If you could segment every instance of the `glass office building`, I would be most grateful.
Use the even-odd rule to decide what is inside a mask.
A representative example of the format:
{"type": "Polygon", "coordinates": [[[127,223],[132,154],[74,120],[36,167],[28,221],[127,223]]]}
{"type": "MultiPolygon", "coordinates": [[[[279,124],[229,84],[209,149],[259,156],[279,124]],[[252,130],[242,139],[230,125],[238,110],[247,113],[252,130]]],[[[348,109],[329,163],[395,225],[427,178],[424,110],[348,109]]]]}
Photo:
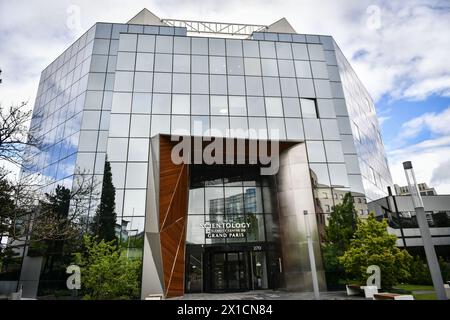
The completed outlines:
{"type": "MultiPolygon", "coordinates": [[[[58,184],[75,189],[79,176],[88,177],[95,188],[86,202],[85,221],[92,221],[99,203],[106,160],[110,163],[114,188],[117,236],[131,256],[142,260],[142,298],[154,293],[169,297],[191,292],[250,290],[269,288],[285,288],[295,290],[312,290],[311,275],[305,238],[306,222],[311,226],[320,286],[326,289],[320,251],[321,228],[334,204],[339,203],[348,191],[354,195],[359,213],[367,214],[367,202],[387,195],[386,187],[392,183],[373,102],[331,36],[297,34],[284,18],[269,26],[220,24],[161,19],[144,10],[126,24],[97,23],[42,72],[30,131],[40,142],[39,148],[29,149],[23,177],[37,177],[42,192],[51,192],[58,184]],[[260,169],[266,165],[258,162],[232,165],[222,163],[174,164],[169,153],[176,144],[172,136],[207,137],[212,141],[216,138],[247,144],[251,141],[280,142],[279,171],[271,175],[262,175],[260,169]]],[[[199,147],[204,150],[209,147],[203,143],[199,147]]]]}

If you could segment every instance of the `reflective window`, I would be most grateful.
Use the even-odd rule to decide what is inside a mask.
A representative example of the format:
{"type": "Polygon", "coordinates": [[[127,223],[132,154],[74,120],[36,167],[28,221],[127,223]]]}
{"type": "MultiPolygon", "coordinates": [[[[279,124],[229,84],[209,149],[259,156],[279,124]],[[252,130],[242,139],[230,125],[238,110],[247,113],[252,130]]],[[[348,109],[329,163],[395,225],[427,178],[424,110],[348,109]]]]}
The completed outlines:
{"type": "Polygon", "coordinates": [[[230,117],[230,124],[231,136],[239,138],[247,138],[248,136],[248,127],[247,118],[245,117],[230,117]]]}
{"type": "Polygon", "coordinates": [[[318,117],[316,107],[315,100],[311,99],[300,99],[302,114],[303,118],[316,118],[318,117]]]}
{"type": "Polygon", "coordinates": [[[126,188],[146,188],[147,176],[147,163],[131,163],[130,161],[127,165],[126,174],[126,188]]]}
{"type": "Polygon", "coordinates": [[[324,53],[322,45],[317,44],[308,44],[308,48],[309,54],[311,60],[315,60],[324,61],[325,59],[324,53]]]}
{"type": "Polygon", "coordinates": [[[153,71],[153,61],[154,55],[150,53],[137,53],[136,64],[136,71],[153,71]]]}
{"type": "Polygon", "coordinates": [[[173,84],[172,82],[173,87],[172,91],[175,93],[190,93],[190,75],[188,74],[173,74],[173,84]]]}
{"type": "Polygon", "coordinates": [[[227,96],[212,96],[210,97],[211,101],[211,114],[214,115],[227,115],[228,113],[228,109],[227,96]]]}
{"type": "Polygon", "coordinates": [[[286,130],[287,139],[296,139],[303,140],[304,138],[302,121],[299,119],[286,118],[285,120],[286,130]]]}
{"type": "Polygon", "coordinates": [[[274,42],[259,41],[260,49],[261,58],[276,58],[276,55],[274,42]]]}
{"type": "Polygon", "coordinates": [[[131,97],[132,97],[131,93],[121,93],[115,92],[113,96],[112,105],[112,112],[117,113],[129,113],[131,109],[131,97]]]}
{"type": "Polygon", "coordinates": [[[80,152],[87,151],[87,152],[92,151],[90,152],[96,151],[97,141],[98,132],[96,131],[81,131],[80,134],[78,151],[82,151],[80,152]]]}
{"type": "Polygon", "coordinates": [[[209,116],[192,116],[191,119],[191,129],[192,135],[199,136],[205,135],[208,132],[209,128],[209,116]]]}
{"type": "Polygon", "coordinates": [[[294,59],[303,60],[309,60],[309,57],[307,49],[306,44],[294,43],[292,43],[292,47],[293,55],[294,59]]]}
{"type": "Polygon", "coordinates": [[[167,94],[153,94],[152,111],[153,114],[169,114],[171,110],[171,95],[167,94]]]}
{"type": "Polygon", "coordinates": [[[155,40],[155,36],[153,35],[138,35],[138,42],[137,51],[140,52],[154,52],[155,40]]]}
{"type": "Polygon", "coordinates": [[[148,137],[150,132],[150,115],[131,115],[131,120],[130,137],[148,137]]]}
{"type": "Polygon", "coordinates": [[[283,98],[283,105],[284,113],[285,117],[301,117],[300,106],[299,99],[297,98],[283,98]]]}
{"type": "MultiPolygon", "coordinates": [[[[125,190],[123,213],[124,216],[133,216],[133,217],[145,215],[145,210],[146,190],[125,190]]],[[[139,229],[136,223],[136,218],[131,219],[131,217],[124,217],[124,221],[130,222],[124,225],[133,229],[134,232],[141,232],[143,231],[142,227],[139,229]],[[131,227],[129,224],[131,223],[131,227]]],[[[130,235],[135,236],[135,235],[130,232],[130,235]]]]}
{"type": "Polygon", "coordinates": [[[305,134],[306,139],[318,140],[322,140],[322,136],[320,124],[318,119],[303,119],[305,134]]]}
{"type": "Polygon", "coordinates": [[[190,112],[190,96],[188,95],[173,95],[172,98],[172,114],[189,114],[190,112]]]}
{"type": "Polygon", "coordinates": [[[330,83],[328,80],[314,80],[314,85],[317,97],[320,98],[332,98],[330,83]]]}
{"type": "Polygon", "coordinates": [[[280,78],[281,88],[282,96],[287,97],[298,97],[297,86],[296,80],[293,78],[280,78]]]}
{"type": "Polygon", "coordinates": [[[246,83],[247,96],[248,95],[252,95],[261,96],[263,95],[263,91],[262,78],[260,77],[245,77],[246,83]]]}
{"type": "Polygon", "coordinates": [[[283,118],[267,118],[268,132],[269,138],[272,139],[277,140],[282,139],[286,139],[286,135],[285,131],[284,122],[283,118]]]}
{"type": "Polygon", "coordinates": [[[210,93],[213,94],[227,94],[227,80],[225,75],[211,75],[210,78],[210,93]]]}
{"type": "Polygon", "coordinates": [[[295,76],[294,65],[293,61],[291,60],[278,60],[278,63],[279,73],[281,77],[293,77],[295,76]]]}
{"type": "Polygon", "coordinates": [[[208,115],[209,113],[209,96],[207,95],[192,95],[192,114],[203,115],[208,115]]]}
{"type": "Polygon", "coordinates": [[[341,142],[339,141],[325,141],[325,148],[328,162],[344,162],[343,152],[342,149],[341,142]]]}
{"type": "Polygon", "coordinates": [[[163,53],[172,53],[173,41],[173,37],[167,36],[156,36],[156,52],[163,53]]]}
{"type": "Polygon", "coordinates": [[[226,48],[227,56],[242,56],[242,44],[241,40],[226,39],[226,48]]]}
{"type": "Polygon", "coordinates": [[[193,55],[192,58],[192,73],[208,73],[208,56],[199,56],[193,55]]]}
{"type": "Polygon", "coordinates": [[[295,68],[296,76],[302,78],[310,78],[312,77],[310,65],[309,61],[295,61],[295,68]]]}
{"type": "Polygon", "coordinates": [[[154,66],[155,71],[168,72],[172,72],[172,55],[168,54],[155,54],[155,68],[154,66]]]}
{"type": "Polygon", "coordinates": [[[278,76],[277,60],[273,59],[261,59],[262,70],[262,74],[265,76],[278,76]]]}
{"type": "Polygon", "coordinates": [[[105,82],[105,74],[103,73],[90,73],[89,76],[88,86],[88,90],[104,90],[105,82]]]}
{"type": "Polygon", "coordinates": [[[265,118],[261,118],[249,117],[249,138],[252,139],[267,139],[267,125],[266,120],[265,118]]]}
{"type": "MultiPolygon", "coordinates": [[[[100,120],[100,111],[84,111],[83,114],[83,120],[81,129],[84,130],[94,130],[98,129],[100,120]]],[[[59,126],[58,128],[63,128],[63,126],[59,126]]]]}
{"type": "Polygon", "coordinates": [[[245,88],[244,77],[242,76],[228,76],[228,89],[229,95],[245,95],[245,88]]]}
{"type": "Polygon", "coordinates": [[[111,114],[110,121],[110,131],[109,136],[112,137],[127,137],[129,129],[130,115],[126,114],[111,114]]]}
{"type": "Polygon", "coordinates": [[[223,215],[224,213],[224,208],[225,210],[223,198],[224,198],[224,191],[223,187],[207,187],[209,188],[205,188],[205,214],[208,215],[216,214],[223,215]]]}
{"type": "Polygon", "coordinates": [[[130,34],[122,33],[121,35],[120,33],[119,47],[119,51],[136,51],[137,39],[137,35],[135,34],[130,34]]]}
{"type": "Polygon", "coordinates": [[[171,91],[171,86],[172,78],[170,73],[154,73],[154,86],[153,91],[155,92],[170,93],[171,91]]]}
{"type": "Polygon", "coordinates": [[[311,61],[311,65],[312,73],[314,78],[319,78],[326,79],[329,77],[327,67],[325,62],[313,61],[311,61]]]}
{"type": "Polygon", "coordinates": [[[330,185],[330,181],[328,172],[328,168],[326,164],[322,164],[314,163],[315,164],[310,164],[310,168],[314,173],[318,183],[318,187],[329,187],[330,185]]]}
{"type": "Polygon", "coordinates": [[[343,186],[345,187],[349,186],[346,168],[344,164],[329,164],[329,168],[331,184],[334,186],[343,186]]]}
{"type": "Polygon", "coordinates": [[[135,67],[136,55],[135,53],[127,52],[119,52],[117,57],[116,68],[118,70],[133,71],[135,67]]]}
{"type": "Polygon", "coordinates": [[[211,135],[214,136],[227,136],[227,132],[229,128],[228,121],[228,117],[216,116],[211,116],[211,135]]]}
{"type": "Polygon", "coordinates": [[[219,55],[224,56],[225,54],[225,39],[219,39],[209,38],[209,54],[212,55],[219,55]]]}
{"type": "Polygon", "coordinates": [[[258,41],[244,40],[243,41],[244,56],[249,57],[259,57],[259,52],[258,41]]]}
{"type": "Polygon", "coordinates": [[[254,58],[245,58],[244,60],[245,70],[245,74],[247,75],[251,75],[260,76],[261,74],[261,64],[260,59],[254,58]]]}
{"type": "Polygon", "coordinates": [[[190,133],[190,117],[188,116],[172,116],[172,123],[171,134],[178,135],[189,135],[190,133]]]}
{"type": "Polygon", "coordinates": [[[134,91],[137,92],[151,92],[152,90],[153,77],[153,73],[147,72],[136,72],[135,74],[134,87],[134,91]]]}
{"type": "Polygon", "coordinates": [[[244,73],[243,58],[235,57],[228,57],[227,60],[227,66],[228,74],[235,75],[243,75],[244,73]]]}
{"type": "Polygon", "coordinates": [[[264,98],[260,97],[247,97],[248,111],[248,115],[251,116],[265,116],[264,98]]]}
{"type": "Polygon", "coordinates": [[[190,56],[188,55],[174,55],[173,60],[173,71],[176,72],[184,72],[189,73],[190,71],[190,56]]]}
{"type": "Polygon", "coordinates": [[[333,119],[322,119],[321,122],[324,140],[339,140],[340,136],[338,127],[337,120],[333,119]]]}
{"type": "MultiPolygon", "coordinates": [[[[122,188],[124,187],[125,173],[125,163],[113,163],[115,162],[111,163],[112,181],[115,188],[122,188]]],[[[108,157],[110,157],[109,155],[108,153],[108,157]]],[[[117,202],[117,197],[116,200],[117,202]]]]}
{"type": "Polygon", "coordinates": [[[152,115],[151,126],[151,136],[153,136],[159,133],[165,134],[169,134],[170,132],[170,116],[168,115],[152,115]]]}
{"type": "MultiPolygon", "coordinates": [[[[152,96],[151,93],[134,93],[133,95],[133,99],[132,112],[135,113],[143,113],[150,114],[151,112],[151,100],[152,96]]],[[[116,92],[115,95],[117,94],[116,92]]]]}
{"type": "Polygon", "coordinates": [[[206,38],[191,38],[192,54],[202,54],[207,55],[208,53],[208,39],[206,38]]]}
{"type": "MultiPolygon", "coordinates": [[[[108,57],[106,56],[96,55],[92,55],[91,60],[91,66],[90,71],[93,72],[106,72],[107,67],[107,63],[108,57]]],[[[133,66],[134,68],[134,63],[133,66]]],[[[127,70],[129,69],[124,69],[127,70]]]]}
{"type": "MultiPolygon", "coordinates": [[[[116,72],[115,74],[115,78],[114,91],[118,91],[131,92],[133,87],[133,79],[134,73],[132,72],[116,72]]],[[[103,86],[102,88],[99,90],[103,90],[103,86]]]]}
{"type": "Polygon", "coordinates": [[[192,87],[191,89],[193,94],[208,94],[209,92],[209,77],[208,75],[200,74],[192,74],[191,77],[191,81],[192,87]]]}
{"type": "Polygon", "coordinates": [[[313,83],[311,79],[297,79],[298,90],[300,97],[313,98],[317,97],[314,89],[313,83]]]}
{"type": "Polygon", "coordinates": [[[108,148],[107,146],[108,154],[108,159],[111,161],[125,161],[126,159],[127,151],[128,143],[127,145],[128,139],[126,138],[109,138],[108,141],[108,148]]]}
{"type": "Polygon", "coordinates": [[[190,54],[190,38],[188,37],[174,37],[174,53],[189,54],[190,54]]]}
{"type": "Polygon", "coordinates": [[[226,62],[225,57],[218,57],[210,56],[209,59],[210,73],[213,74],[225,74],[226,72],[226,62]]]}
{"type": "Polygon", "coordinates": [[[236,97],[238,96],[230,96],[229,99],[229,114],[232,115],[247,115],[246,101],[244,96],[236,97]]]}
{"type": "Polygon", "coordinates": [[[321,118],[334,118],[336,117],[335,108],[334,110],[333,100],[329,99],[317,99],[317,107],[319,112],[318,112],[321,118]]]}
{"type": "Polygon", "coordinates": [[[283,116],[283,112],[281,100],[280,98],[265,98],[266,109],[266,113],[268,117],[271,116],[277,116],[281,117],[283,116]]]}
{"type": "Polygon", "coordinates": [[[326,162],[325,153],[323,143],[322,141],[308,141],[306,142],[307,146],[308,160],[310,162],[326,162]]]}
{"type": "MultiPolygon", "coordinates": [[[[129,141],[128,157],[128,161],[148,161],[149,139],[137,139],[131,138],[129,141]]],[[[148,130],[147,133],[148,135],[148,130]]]]}
{"type": "Polygon", "coordinates": [[[278,59],[292,59],[291,43],[281,42],[276,42],[276,46],[277,54],[278,59]]]}
{"type": "Polygon", "coordinates": [[[264,92],[266,96],[281,96],[280,87],[279,79],[277,78],[267,77],[263,77],[264,92]]]}

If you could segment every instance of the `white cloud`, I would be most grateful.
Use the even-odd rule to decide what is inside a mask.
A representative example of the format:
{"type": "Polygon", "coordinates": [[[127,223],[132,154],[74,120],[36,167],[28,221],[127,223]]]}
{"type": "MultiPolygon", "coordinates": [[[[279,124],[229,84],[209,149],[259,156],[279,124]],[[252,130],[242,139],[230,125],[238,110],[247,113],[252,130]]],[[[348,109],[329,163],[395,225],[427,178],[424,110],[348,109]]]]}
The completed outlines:
{"type": "Polygon", "coordinates": [[[438,138],[426,140],[416,144],[403,148],[398,149],[388,152],[390,167],[394,183],[402,185],[406,185],[406,181],[402,164],[405,161],[412,161],[418,182],[426,182],[430,187],[435,187],[438,193],[443,194],[450,194],[450,177],[448,173],[450,170],[450,164],[448,159],[450,159],[450,136],[447,136],[438,138]]]}
{"type": "Polygon", "coordinates": [[[444,134],[450,134],[450,106],[440,112],[425,113],[402,124],[401,135],[404,138],[410,138],[414,137],[425,129],[435,134],[441,135],[444,134]]]}

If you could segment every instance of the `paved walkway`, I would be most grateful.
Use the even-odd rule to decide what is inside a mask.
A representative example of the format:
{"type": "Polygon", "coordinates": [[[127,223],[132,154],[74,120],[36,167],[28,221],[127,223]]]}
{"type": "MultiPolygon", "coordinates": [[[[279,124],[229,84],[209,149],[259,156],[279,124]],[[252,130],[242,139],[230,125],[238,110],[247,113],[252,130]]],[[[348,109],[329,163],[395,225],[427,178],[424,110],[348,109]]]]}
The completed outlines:
{"type": "MultiPolygon", "coordinates": [[[[314,300],[314,292],[291,292],[285,291],[263,290],[254,291],[233,293],[209,293],[187,294],[182,297],[172,298],[174,300],[314,300]]],[[[362,296],[347,296],[345,291],[329,291],[320,293],[320,300],[367,300],[362,296]]]]}

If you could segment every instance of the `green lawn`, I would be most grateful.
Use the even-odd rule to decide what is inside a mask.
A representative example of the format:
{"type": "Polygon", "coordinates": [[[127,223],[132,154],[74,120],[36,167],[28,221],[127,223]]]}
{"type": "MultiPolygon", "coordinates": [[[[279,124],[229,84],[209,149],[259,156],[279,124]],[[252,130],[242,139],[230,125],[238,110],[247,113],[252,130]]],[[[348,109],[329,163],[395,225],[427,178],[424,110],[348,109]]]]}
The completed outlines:
{"type": "Polygon", "coordinates": [[[436,296],[433,292],[432,294],[415,294],[413,295],[416,300],[437,300],[436,296]]]}
{"type": "Polygon", "coordinates": [[[398,289],[402,290],[407,291],[412,294],[416,300],[436,300],[436,295],[435,295],[433,286],[427,285],[418,285],[402,284],[394,287],[394,289],[398,289]],[[419,294],[412,293],[415,291],[430,291],[429,293],[419,294]]]}
{"type": "Polygon", "coordinates": [[[434,290],[433,286],[427,285],[417,285],[403,284],[399,284],[401,285],[397,285],[393,288],[409,291],[434,291],[434,290]]]}

